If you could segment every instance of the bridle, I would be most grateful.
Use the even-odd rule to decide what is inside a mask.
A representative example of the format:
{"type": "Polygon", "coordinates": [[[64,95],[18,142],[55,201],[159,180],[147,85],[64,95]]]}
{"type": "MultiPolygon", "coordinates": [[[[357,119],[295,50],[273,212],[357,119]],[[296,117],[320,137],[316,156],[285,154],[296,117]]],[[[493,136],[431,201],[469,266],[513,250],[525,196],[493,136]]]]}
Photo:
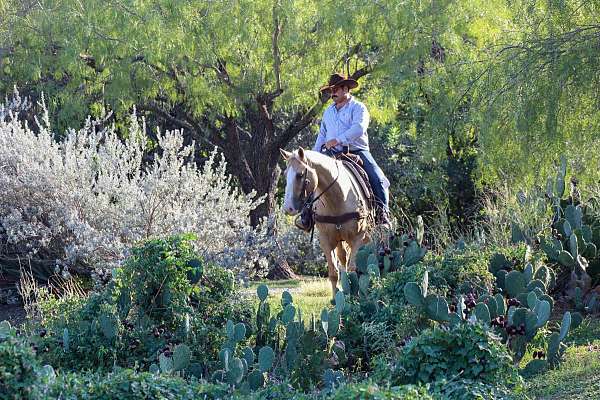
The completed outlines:
{"type": "Polygon", "coordinates": [[[302,204],[300,215],[296,219],[295,223],[297,227],[311,233],[311,243],[314,235],[315,217],[314,208],[313,210],[314,203],[334,185],[338,179],[340,174],[338,161],[336,161],[337,174],[333,181],[317,196],[315,198],[314,193],[317,187],[315,186],[313,190],[309,193],[307,193],[307,187],[310,181],[307,177],[308,168],[305,169],[302,175],[303,183],[300,200],[302,204]],[[301,224],[297,222],[299,217],[301,224]]]}

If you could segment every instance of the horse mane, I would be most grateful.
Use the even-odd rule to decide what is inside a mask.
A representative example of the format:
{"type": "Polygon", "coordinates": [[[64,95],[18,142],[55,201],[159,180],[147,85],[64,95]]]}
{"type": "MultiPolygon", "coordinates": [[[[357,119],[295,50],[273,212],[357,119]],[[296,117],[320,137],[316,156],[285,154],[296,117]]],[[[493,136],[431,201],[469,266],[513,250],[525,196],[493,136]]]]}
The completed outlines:
{"type": "MultiPolygon", "coordinates": [[[[305,161],[303,162],[309,161],[313,161],[321,165],[326,164],[335,165],[336,160],[326,155],[316,151],[303,149],[305,161]]],[[[293,153],[295,159],[301,162],[299,154],[299,149],[295,149],[293,153]]]]}

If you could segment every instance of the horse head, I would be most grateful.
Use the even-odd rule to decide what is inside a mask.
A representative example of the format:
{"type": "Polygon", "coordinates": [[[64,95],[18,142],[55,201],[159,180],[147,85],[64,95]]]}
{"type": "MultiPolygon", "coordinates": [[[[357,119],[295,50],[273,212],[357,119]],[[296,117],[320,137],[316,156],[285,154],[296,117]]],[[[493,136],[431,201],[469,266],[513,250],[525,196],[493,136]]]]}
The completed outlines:
{"type": "Polygon", "coordinates": [[[303,148],[301,147],[293,152],[288,152],[280,148],[281,153],[287,164],[287,168],[285,172],[286,178],[286,188],[283,208],[285,213],[289,215],[297,215],[301,210],[308,198],[310,194],[314,192],[318,185],[318,178],[316,170],[311,167],[307,156],[303,148]]]}

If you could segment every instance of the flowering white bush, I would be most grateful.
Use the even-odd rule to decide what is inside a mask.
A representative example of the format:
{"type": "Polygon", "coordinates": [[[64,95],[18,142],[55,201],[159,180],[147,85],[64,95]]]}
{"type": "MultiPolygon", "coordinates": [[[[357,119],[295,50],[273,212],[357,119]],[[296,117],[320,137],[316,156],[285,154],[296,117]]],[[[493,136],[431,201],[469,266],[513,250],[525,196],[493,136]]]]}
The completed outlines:
{"type": "Polygon", "coordinates": [[[149,142],[143,121],[132,114],[126,139],[119,138],[114,128],[101,129],[89,118],[81,131],[69,130],[63,140],[55,141],[46,110],[39,124],[39,132],[35,133],[17,118],[15,112],[28,105],[16,93],[13,99],[0,106],[0,243],[0,253],[56,260],[58,265],[65,270],[74,265],[85,265],[95,269],[110,268],[122,261],[129,247],[137,241],[151,237],[162,236],[192,231],[198,236],[197,247],[204,257],[243,275],[273,248],[263,229],[253,230],[249,222],[249,213],[262,201],[253,194],[244,195],[231,184],[231,178],[225,172],[225,162],[215,151],[200,170],[192,163],[194,145],[184,145],[181,131],[158,133],[157,149],[151,162],[142,162],[149,142]]]}
{"type": "Polygon", "coordinates": [[[277,234],[277,239],[280,246],[278,250],[282,252],[282,257],[286,259],[296,273],[302,273],[308,275],[321,274],[325,275],[327,273],[326,260],[319,243],[318,235],[318,231],[315,230],[313,239],[311,242],[311,234],[299,229],[294,225],[293,218],[285,215],[282,210],[277,210],[276,214],[277,234]]]}

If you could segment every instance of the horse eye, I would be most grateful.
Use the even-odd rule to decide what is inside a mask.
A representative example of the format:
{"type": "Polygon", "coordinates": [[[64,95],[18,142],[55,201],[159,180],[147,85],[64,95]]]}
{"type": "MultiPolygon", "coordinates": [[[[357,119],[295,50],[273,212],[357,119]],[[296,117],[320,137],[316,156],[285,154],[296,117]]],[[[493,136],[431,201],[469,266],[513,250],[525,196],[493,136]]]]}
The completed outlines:
{"type": "Polygon", "coordinates": [[[296,175],[296,179],[302,179],[303,175],[303,173],[297,173],[296,175]]]}

